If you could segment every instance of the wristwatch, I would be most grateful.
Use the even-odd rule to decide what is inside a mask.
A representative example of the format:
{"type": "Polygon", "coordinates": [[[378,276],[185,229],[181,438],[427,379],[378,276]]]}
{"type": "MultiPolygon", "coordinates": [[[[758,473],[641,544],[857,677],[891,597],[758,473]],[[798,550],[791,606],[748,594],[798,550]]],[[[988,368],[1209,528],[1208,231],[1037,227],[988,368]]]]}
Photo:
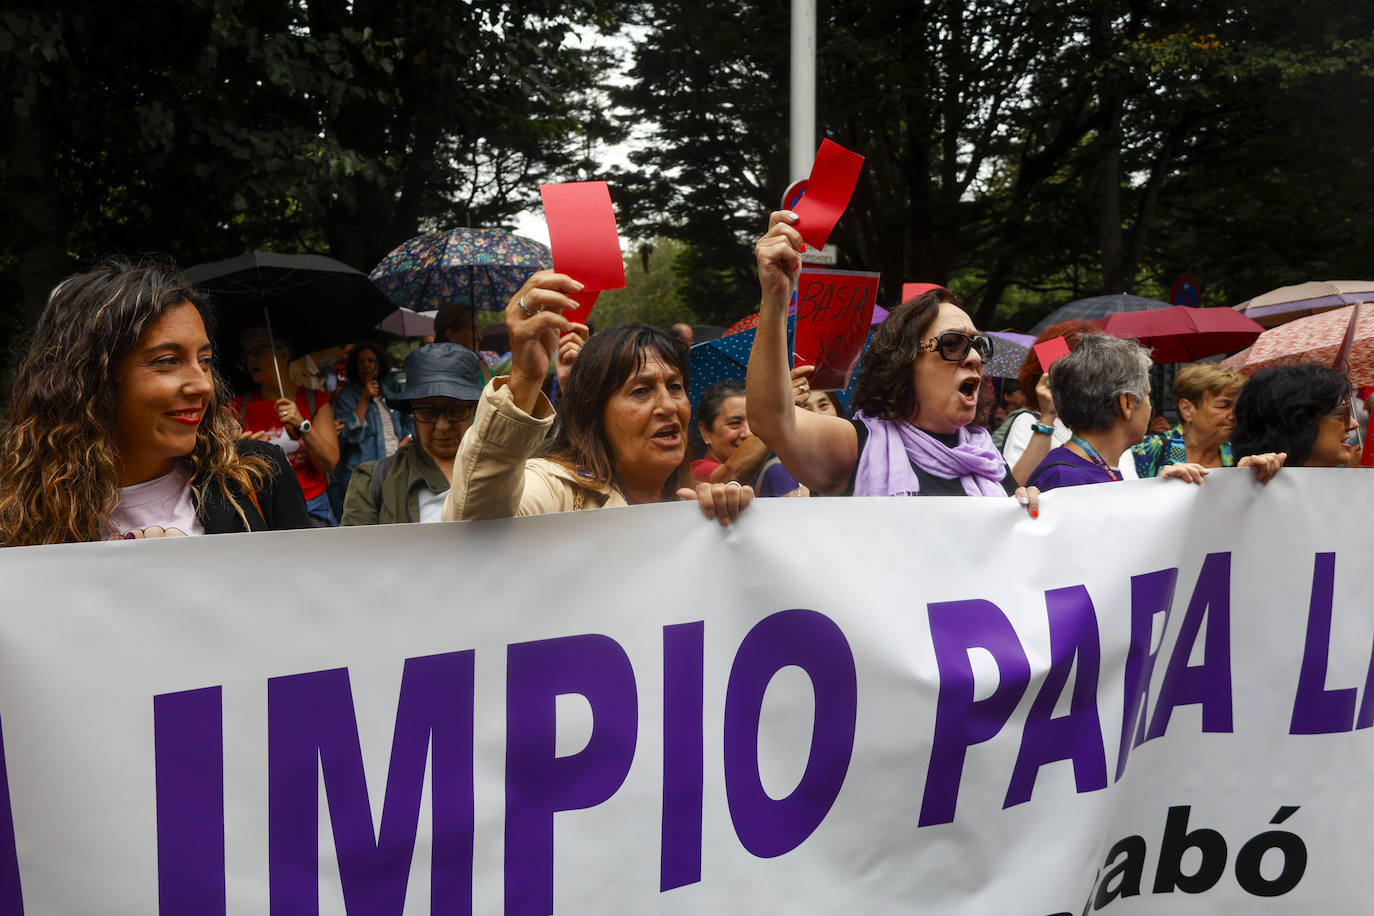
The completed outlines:
{"type": "Polygon", "coordinates": [[[1031,429],[1034,434],[1052,435],[1055,431],[1053,426],[1036,422],[1031,424],[1031,429]]]}
{"type": "Polygon", "coordinates": [[[312,427],[312,422],[308,419],[304,419],[296,428],[297,435],[302,436],[308,433],[312,427]]]}

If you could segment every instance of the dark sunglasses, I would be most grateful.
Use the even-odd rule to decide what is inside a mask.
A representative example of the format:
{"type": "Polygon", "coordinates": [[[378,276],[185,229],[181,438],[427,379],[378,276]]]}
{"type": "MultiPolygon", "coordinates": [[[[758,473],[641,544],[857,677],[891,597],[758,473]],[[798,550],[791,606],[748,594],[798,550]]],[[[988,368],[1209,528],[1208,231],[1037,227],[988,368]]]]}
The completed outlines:
{"type": "Polygon", "coordinates": [[[964,360],[971,349],[975,349],[984,361],[988,360],[994,352],[993,339],[984,334],[971,336],[960,332],[948,331],[920,344],[919,349],[923,351],[937,351],[943,360],[958,362],[964,360]]]}
{"type": "Polygon", "coordinates": [[[413,407],[411,412],[417,421],[424,424],[435,423],[441,414],[452,424],[458,424],[468,421],[473,417],[475,410],[475,405],[459,404],[444,407],[422,406],[413,407]]]}

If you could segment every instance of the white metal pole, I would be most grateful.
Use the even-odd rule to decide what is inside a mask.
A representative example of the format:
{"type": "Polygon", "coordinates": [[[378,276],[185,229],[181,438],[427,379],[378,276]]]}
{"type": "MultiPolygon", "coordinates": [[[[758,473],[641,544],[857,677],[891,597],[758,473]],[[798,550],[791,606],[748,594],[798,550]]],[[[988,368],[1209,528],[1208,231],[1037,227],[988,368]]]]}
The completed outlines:
{"type": "Polygon", "coordinates": [[[792,181],[804,178],[809,174],[817,147],[815,105],[816,83],[816,0],[791,0],[790,98],[789,176],[792,181]]]}

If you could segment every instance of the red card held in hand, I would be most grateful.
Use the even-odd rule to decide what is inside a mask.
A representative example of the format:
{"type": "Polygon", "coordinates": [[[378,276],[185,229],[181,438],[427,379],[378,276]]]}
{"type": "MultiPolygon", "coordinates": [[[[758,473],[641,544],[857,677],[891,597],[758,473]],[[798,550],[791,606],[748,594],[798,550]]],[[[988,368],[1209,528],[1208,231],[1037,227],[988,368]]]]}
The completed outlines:
{"type": "Polygon", "coordinates": [[[599,291],[626,287],[624,265],[614,212],[606,182],[595,181],[541,185],[540,189],[549,232],[554,269],[584,284],[584,291],[572,297],[582,305],[579,309],[563,314],[573,322],[586,322],[599,291]]]}
{"type": "Polygon", "coordinates": [[[834,227],[844,212],[852,196],[865,158],[827,139],[821,144],[806,185],[806,192],[793,210],[799,217],[795,225],[807,245],[819,250],[824,247],[834,227]]]}

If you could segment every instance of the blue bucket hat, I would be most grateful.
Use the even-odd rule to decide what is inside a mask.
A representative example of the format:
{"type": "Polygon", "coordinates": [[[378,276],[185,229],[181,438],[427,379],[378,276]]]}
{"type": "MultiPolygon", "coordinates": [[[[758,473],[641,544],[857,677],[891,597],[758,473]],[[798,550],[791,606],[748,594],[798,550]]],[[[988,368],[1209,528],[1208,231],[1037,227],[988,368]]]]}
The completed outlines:
{"type": "Polygon", "coordinates": [[[405,359],[406,386],[401,392],[386,399],[389,406],[405,411],[410,410],[410,401],[435,396],[447,397],[465,401],[476,401],[480,398],[482,387],[479,357],[472,351],[460,345],[446,342],[425,345],[413,350],[405,359]]]}

